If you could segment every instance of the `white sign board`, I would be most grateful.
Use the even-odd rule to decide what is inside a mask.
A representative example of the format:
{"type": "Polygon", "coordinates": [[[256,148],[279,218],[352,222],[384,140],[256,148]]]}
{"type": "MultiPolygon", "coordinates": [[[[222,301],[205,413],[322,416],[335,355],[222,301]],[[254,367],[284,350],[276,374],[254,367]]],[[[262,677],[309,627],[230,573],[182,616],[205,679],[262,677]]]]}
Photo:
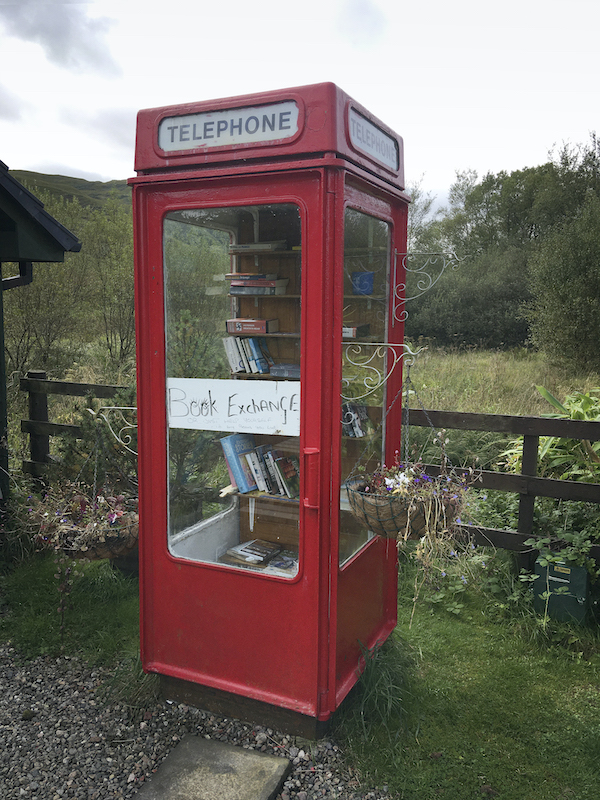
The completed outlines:
{"type": "Polygon", "coordinates": [[[395,171],[399,169],[399,156],[398,145],[395,139],[383,131],[350,106],[348,113],[350,140],[354,148],[362,152],[370,158],[395,171]]]}
{"type": "Polygon", "coordinates": [[[169,427],[202,430],[272,434],[298,436],[300,431],[300,381],[251,381],[184,378],[167,378],[167,402],[169,427]]]}
{"type": "Polygon", "coordinates": [[[252,143],[261,143],[290,138],[298,132],[298,106],[292,100],[279,103],[256,107],[247,107],[199,113],[165,118],[160,122],[158,130],[158,145],[164,152],[176,152],[195,149],[202,147],[218,147],[252,143]]]}

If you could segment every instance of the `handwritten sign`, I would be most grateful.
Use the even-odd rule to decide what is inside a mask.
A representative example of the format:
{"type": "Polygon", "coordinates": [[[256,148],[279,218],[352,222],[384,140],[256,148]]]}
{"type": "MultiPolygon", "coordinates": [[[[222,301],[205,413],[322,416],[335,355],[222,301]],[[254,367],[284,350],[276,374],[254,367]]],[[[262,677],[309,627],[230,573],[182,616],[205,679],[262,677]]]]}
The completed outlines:
{"type": "Polygon", "coordinates": [[[167,398],[168,420],[170,428],[274,434],[298,436],[300,429],[300,381],[251,381],[180,378],[167,378],[167,398]]]}

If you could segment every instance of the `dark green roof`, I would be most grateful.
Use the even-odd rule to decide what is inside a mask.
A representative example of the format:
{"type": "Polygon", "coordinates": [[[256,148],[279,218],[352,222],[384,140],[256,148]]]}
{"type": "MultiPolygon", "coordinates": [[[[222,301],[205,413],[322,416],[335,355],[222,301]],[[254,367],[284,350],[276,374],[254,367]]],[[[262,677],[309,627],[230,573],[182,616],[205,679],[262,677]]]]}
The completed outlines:
{"type": "Polygon", "coordinates": [[[82,246],[77,237],[44,210],[44,205],[9,173],[7,166],[0,161],[0,262],[63,262],[65,252],[79,252],[82,246]]]}

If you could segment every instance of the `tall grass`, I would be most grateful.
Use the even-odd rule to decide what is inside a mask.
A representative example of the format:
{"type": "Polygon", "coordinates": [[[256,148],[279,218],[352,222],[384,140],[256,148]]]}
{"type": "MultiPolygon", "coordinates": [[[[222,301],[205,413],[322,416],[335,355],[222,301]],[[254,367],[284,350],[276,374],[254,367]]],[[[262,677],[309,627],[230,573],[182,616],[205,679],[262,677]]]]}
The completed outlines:
{"type": "MultiPolygon", "coordinates": [[[[559,399],[574,390],[586,391],[600,384],[600,376],[596,373],[575,373],[564,366],[553,364],[542,354],[520,349],[509,351],[458,351],[424,348],[410,369],[410,378],[420,400],[427,409],[514,415],[542,415],[553,411],[535,388],[541,384],[559,399]]],[[[414,395],[410,406],[419,408],[418,399],[414,395]]]]}

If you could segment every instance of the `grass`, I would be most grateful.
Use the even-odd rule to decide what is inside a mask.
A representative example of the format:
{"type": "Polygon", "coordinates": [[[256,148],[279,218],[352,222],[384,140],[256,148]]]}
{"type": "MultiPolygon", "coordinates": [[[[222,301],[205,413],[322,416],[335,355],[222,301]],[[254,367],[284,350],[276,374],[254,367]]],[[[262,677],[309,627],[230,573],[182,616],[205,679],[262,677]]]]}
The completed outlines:
{"type": "MultiPolygon", "coordinates": [[[[541,625],[523,602],[518,613],[502,620],[499,615],[500,602],[474,589],[460,597],[465,605],[459,613],[450,613],[444,605],[430,603],[431,593],[420,598],[411,623],[413,572],[406,563],[401,573],[399,622],[392,651],[402,642],[416,660],[404,678],[388,668],[387,684],[404,693],[394,701],[402,706],[402,714],[392,709],[383,726],[375,715],[359,725],[352,707],[343,715],[340,732],[350,749],[350,757],[379,786],[387,784],[391,793],[404,800],[462,800],[486,796],[519,800],[591,799],[597,797],[600,768],[600,642],[596,629],[578,630],[576,626],[549,624],[545,638],[534,633],[541,625]],[[582,656],[580,642],[595,642],[587,658],[582,656]],[[557,632],[563,631],[562,645],[553,644],[557,632]]],[[[398,661],[400,672],[406,671],[408,654],[398,661]]]]}
{"type": "Polygon", "coordinates": [[[3,613],[0,617],[0,641],[9,640],[23,657],[34,657],[41,654],[58,655],[63,652],[70,654],[78,653],[93,662],[111,663],[124,656],[137,653],[139,646],[138,642],[139,610],[137,581],[126,577],[112,567],[108,561],[72,562],[75,571],[70,592],[60,592],[59,568],[52,553],[29,558],[1,579],[0,592],[3,613]],[[65,601],[67,606],[64,615],[58,610],[65,601]]]}
{"type": "MultiPolygon", "coordinates": [[[[534,388],[540,384],[560,399],[574,390],[586,391],[600,384],[600,375],[593,373],[575,375],[564,367],[552,364],[541,354],[520,349],[509,351],[451,351],[428,348],[422,351],[410,371],[411,380],[425,408],[478,413],[492,413],[514,415],[544,415],[554,411],[534,388]]],[[[416,397],[410,405],[419,408],[416,397]]]]}
{"type": "MultiPolygon", "coordinates": [[[[347,750],[348,759],[379,786],[388,785],[391,795],[404,800],[464,800],[486,797],[515,800],[596,800],[600,773],[600,640],[597,623],[591,627],[550,623],[534,615],[504,553],[486,555],[485,574],[465,587],[456,579],[445,596],[434,587],[422,592],[412,620],[414,575],[409,562],[401,561],[398,628],[388,643],[365,655],[365,675],[348,699],[336,732],[347,750]]],[[[60,632],[59,595],[52,556],[29,558],[0,579],[0,640],[10,640],[22,655],[78,653],[94,661],[118,666],[110,691],[133,708],[144,704],[154,691],[139,667],[137,582],[122,577],[105,561],[81,566],[83,575],[74,580],[64,631],[60,632]]],[[[534,387],[541,384],[559,398],[576,389],[584,391],[600,384],[600,375],[573,375],[528,352],[442,352],[429,349],[420,355],[410,375],[425,408],[508,414],[535,415],[551,411],[534,387]]],[[[504,443],[496,437],[476,433],[461,442],[454,464],[477,453],[483,465],[493,462],[504,443]]]]}

